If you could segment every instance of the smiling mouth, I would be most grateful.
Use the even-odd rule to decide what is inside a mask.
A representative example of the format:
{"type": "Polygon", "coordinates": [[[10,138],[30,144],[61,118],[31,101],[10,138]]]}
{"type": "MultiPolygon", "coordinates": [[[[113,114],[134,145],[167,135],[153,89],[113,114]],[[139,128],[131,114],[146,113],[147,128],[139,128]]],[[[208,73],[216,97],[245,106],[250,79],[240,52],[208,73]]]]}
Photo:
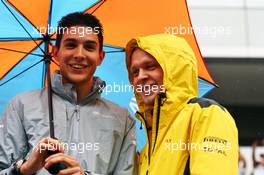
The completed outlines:
{"type": "Polygon", "coordinates": [[[69,64],[70,67],[74,69],[84,69],[88,67],[90,65],[86,64],[69,64]]]}
{"type": "Polygon", "coordinates": [[[138,90],[141,95],[148,96],[153,94],[153,90],[152,90],[154,85],[156,85],[156,83],[152,83],[148,84],[138,85],[137,88],[140,88],[138,90]]]}

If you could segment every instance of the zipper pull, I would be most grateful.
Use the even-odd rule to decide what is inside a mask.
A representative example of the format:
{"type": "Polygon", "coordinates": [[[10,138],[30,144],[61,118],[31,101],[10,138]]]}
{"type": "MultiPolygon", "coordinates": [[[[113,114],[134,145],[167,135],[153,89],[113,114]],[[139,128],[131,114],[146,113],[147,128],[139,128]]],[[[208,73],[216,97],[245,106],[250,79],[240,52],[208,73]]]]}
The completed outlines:
{"type": "Polygon", "coordinates": [[[80,119],[80,106],[78,105],[76,105],[75,112],[77,117],[77,121],[81,120],[80,119]]]}

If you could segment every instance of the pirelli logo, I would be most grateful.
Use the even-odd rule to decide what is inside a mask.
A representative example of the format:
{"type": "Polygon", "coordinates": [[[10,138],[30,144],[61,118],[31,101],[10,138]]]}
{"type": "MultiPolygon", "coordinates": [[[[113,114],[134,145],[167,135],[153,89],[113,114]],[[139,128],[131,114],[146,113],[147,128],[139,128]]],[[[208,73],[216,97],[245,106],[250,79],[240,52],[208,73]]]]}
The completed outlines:
{"type": "Polygon", "coordinates": [[[203,139],[203,149],[205,152],[221,154],[226,156],[228,152],[231,148],[231,143],[224,139],[217,137],[212,136],[208,136],[203,139]]]}
{"type": "Polygon", "coordinates": [[[205,137],[204,140],[204,142],[210,142],[219,143],[226,144],[227,142],[227,140],[216,137],[208,136],[210,137],[205,137]]]}

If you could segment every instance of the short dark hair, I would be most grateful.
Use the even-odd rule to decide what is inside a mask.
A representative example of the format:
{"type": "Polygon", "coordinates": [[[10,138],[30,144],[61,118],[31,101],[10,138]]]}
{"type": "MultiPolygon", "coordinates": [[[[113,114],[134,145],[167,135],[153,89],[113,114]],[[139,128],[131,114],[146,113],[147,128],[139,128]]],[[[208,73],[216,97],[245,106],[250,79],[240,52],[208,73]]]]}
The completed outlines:
{"type": "Polygon", "coordinates": [[[73,12],[75,13],[71,13],[61,18],[62,19],[58,22],[57,33],[56,42],[55,44],[57,48],[59,48],[61,43],[61,40],[63,36],[64,31],[63,33],[64,28],[69,28],[75,26],[81,26],[90,27],[94,30],[96,27],[96,33],[98,37],[99,43],[99,47],[100,51],[102,50],[103,46],[103,29],[102,25],[99,20],[94,16],[91,14],[85,14],[81,12],[73,12]]]}

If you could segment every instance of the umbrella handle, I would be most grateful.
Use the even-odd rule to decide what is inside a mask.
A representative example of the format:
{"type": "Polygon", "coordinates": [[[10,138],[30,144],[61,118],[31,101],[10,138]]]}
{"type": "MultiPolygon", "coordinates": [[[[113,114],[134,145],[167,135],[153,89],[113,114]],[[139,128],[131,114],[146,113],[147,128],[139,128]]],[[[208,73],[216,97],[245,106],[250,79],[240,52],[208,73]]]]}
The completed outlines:
{"type": "Polygon", "coordinates": [[[52,59],[50,55],[46,55],[45,58],[46,73],[47,83],[48,99],[48,104],[49,116],[50,132],[50,136],[51,138],[55,138],[54,125],[53,108],[52,92],[51,79],[51,74],[50,67],[51,59],[52,59]]]}
{"type": "MultiPolygon", "coordinates": [[[[50,69],[50,65],[52,58],[50,54],[48,54],[48,40],[47,42],[46,40],[45,45],[46,43],[45,48],[46,53],[44,58],[46,67],[46,75],[48,87],[47,86],[48,92],[48,98],[49,114],[50,132],[50,137],[56,139],[54,129],[54,125],[53,110],[52,93],[50,69]]],[[[53,175],[54,175],[58,174],[60,170],[66,169],[68,167],[63,163],[58,163],[49,167],[48,172],[53,175]]],[[[59,152],[60,151],[48,151],[48,154],[49,156],[55,154],[59,152]]]]}
{"type": "MultiPolygon", "coordinates": [[[[60,170],[66,169],[68,167],[63,163],[58,163],[56,164],[55,164],[49,167],[48,172],[53,175],[54,175],[58,174],[60,170]]],[[[48,151],[48,155],[50,156],[59,152],[60,151],[48,151]]]]}

